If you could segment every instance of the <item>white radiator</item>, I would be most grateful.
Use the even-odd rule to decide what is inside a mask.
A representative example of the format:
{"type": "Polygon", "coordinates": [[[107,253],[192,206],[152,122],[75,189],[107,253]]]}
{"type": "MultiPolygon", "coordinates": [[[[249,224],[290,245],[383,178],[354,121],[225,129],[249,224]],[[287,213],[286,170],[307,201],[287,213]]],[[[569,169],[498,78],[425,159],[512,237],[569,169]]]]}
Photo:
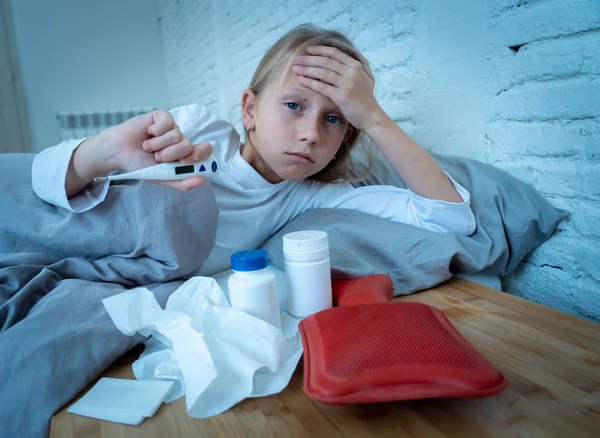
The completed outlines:
{"type": "Polygon", "coordinates": [[[60,127],[62,140],[76,139],[80,138],[93,136],[110,126],[117,125],[129,119],[138,115],[153,111],[154,108],[126,109],[117,110],[95,111],[61,112],[57,114],[57,119],[60,127]]]}

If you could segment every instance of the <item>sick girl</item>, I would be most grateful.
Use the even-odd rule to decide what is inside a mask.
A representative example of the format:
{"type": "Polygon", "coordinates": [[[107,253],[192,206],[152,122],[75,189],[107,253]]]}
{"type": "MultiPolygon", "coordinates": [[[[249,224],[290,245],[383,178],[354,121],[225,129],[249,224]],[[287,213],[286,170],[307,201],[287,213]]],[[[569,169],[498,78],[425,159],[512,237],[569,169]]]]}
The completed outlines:
{"type": "MultiPolygon", "coordinates": [[[[233,126],[197,103],[168,111],[160,110],[138,116],[86,140],[70,140],[45,150],[36,156],[33,166],[33,187],[38,196],[50,203],[77,212],[85,212],[104,200],[110,182],[94,183],[93,179],[116,170],[131,171],[159,163],[176,161],[187,164],[205,159],[212,152],[220,167],[220,173],[210,180],[219,211],[216,243],[198,275],[213,275],[229,268],[231,254],[240,250],[259,247],[277,230],[304,211],[321,208],[342,208],[353,209],[438,232],[450,232],[469,235],[475,231],[475,219],[469,204],[470,194],[446,174],[431,156],[404,132],[385,112],[374,97],[374,77],[368,62],[343,34],[310,25],[302,25],[285,34],[266,53],[241,97],[242,117],[245,134],[243,143],[233,126]],[[354,174],[351,151],[367,140],[376,146],[405,183],[408,189],[385,186],[353,187],[349,182],[354,174]]],[[[179,181],[160,182],[176,189],[188,190],[206,183],[203,177],[195,176],[179,181]]]]}

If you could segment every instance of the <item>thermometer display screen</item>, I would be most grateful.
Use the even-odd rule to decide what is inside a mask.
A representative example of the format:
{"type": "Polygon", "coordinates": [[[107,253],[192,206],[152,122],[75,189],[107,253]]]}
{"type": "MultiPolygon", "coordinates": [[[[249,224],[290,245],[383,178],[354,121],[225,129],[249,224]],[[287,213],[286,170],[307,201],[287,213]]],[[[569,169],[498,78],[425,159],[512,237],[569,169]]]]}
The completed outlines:
{"type": "Polygon", "coordinates": [[[179,166],[175,167],[175,174],[177,175],[194,173],[194,165],[186,165],[184,166],[179,166]]]}

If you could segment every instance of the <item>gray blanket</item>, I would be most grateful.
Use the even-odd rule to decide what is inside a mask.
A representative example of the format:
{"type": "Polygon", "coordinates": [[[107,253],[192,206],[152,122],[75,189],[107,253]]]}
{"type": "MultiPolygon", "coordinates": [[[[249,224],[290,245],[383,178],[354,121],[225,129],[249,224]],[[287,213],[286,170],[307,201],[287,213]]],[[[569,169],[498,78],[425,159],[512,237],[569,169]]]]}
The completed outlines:
{"type": "Polygon", "coordinates": [[[214,244],[216,232],[217,209],[212,191],[209,187],[195,189],[185,193],[148,183],[128,183],[112,186],[104,203],[84,214],[76,214],[41,201],[33,192],[31,186],[31,167],[33,155],[0,155],[0,310],[0,437],[40,437],[48,435],[51,416],[122,355],[143,339],[123,335],[113,324],[101,303],[102,299],[138,285],[146,285],[155,293],[162,306],[181,281],[197,272],[214,244]]]}
{"type": "MultiPolygon", "coordinates": [[[[49,205],[38,199],[31,190],[30,173],[32,155],[1,155],[0,160],[0,352],[0,436],[47,436],[51,416],[74,397],[117,358],[143,339],[124,336],[115,328],[101,304],[102,299],[138,285],[148,285],[162,305],[183,280],[197,272],[214,242],[217,212],[212,192],[208,186],[185,193],[146,183],[126,183],[112,186],[105,203],[83,214],[75,214],[49,205]]],[[[472,205],[478,221],[478,231],[470,237],[431,233],[411,226],[395,223],[362,213],[343,210],[321,210],[305,213],[286,225],[263,245],[275,265],[282,267],[281,240],[285,233],[301,229],[322,229],[329,233],[334,278],[386,273],[395,281],[396,294],[405,294],[426,288],[446,280],[454,272],[508,275],[526,254],[547,239],[565,213],[553,208],[531,187],[498,170],[464,158],[438,157],[443,167],[472,194],[472,205]]],[[[381,174],[367,183],[383,182],[403,186],[393,172],[381,174]]]]}

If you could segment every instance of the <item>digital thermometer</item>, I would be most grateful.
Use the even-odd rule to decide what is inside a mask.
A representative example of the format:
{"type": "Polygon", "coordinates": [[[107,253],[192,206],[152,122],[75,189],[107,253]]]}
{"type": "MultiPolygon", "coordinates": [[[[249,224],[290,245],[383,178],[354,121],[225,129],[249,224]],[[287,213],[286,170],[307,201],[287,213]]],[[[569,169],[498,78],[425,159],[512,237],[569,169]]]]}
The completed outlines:
{"type": "Polygon", "coordinates": [[[163,163],[130,172],[95,178],[95,182],[110,180],[108,181],[119,180],[133,179],[148,180],[181,180],[193,176],[199,176],[210,177],[218,174],[219,168],[216,160],[212,155],[204,161],[188,164],[183,164],[176,162],[163,163]]]}

